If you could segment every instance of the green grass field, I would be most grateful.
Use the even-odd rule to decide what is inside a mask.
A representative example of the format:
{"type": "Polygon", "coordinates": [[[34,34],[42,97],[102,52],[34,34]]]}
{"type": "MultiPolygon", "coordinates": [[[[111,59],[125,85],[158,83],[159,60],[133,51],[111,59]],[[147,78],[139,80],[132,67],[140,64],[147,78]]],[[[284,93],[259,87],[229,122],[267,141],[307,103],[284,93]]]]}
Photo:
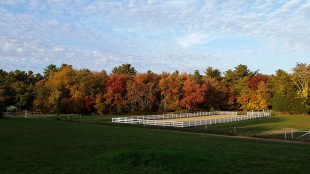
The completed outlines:
{"type": "MultiPolygon", "coordinates": [[[[88,124],[81,122],[70,122],[63,120],[59,121],[54,118],[45,119],[0,119],[0,173],[106,173],[308,173],[310,156],[310,144],[289,143],[218,136],[166,130],[157,130],[141,127],[121,125],[88,124]]],[[[96,120],[95,116],[90,120],[96,120]]],[[[103,117],[100,121],[106,121],[103,117]]]]}
{"type": "MultiPolygon", "coordinates": [[[[232,135],[235,133],[237,135],[255,137],[269,138],[284,139],[285,128],[287,132],[287,139],[291,139],[291,130],[308,131],[310,130],[310,116],[294,115],[285,115],[281,114],[283,115],[278,115],[266,118],[260,119],[256,119],[238,122],[234,122],[230,123],[213,125],[208,125],[207,130],[205,126],[196,127],[188,128],[187,131],[201,132],[205,132],[219,134],[227,134],[232,135]]],[[[294,133],[295,137],[303,134],[303,133],[294,133]]],[[[303,138],[305,138],[310,140],[309,135],[303,138]]]]}

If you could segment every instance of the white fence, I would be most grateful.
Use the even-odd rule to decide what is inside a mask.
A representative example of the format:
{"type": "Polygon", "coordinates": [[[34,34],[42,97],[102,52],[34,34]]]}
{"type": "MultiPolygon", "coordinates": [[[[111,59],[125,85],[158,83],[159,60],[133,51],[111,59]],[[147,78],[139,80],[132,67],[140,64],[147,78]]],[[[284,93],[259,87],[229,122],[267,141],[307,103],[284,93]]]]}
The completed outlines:
{"type": "Polygon", "coordinates": [[[188,113],[172,114],[154,115],[140,116],[122,117],[112,118],[112,122],[125,123],[139,123],[143,120],[154,120],[173,119],[180,118],[197,117],[201,116],[220,115],[237,115],[237,112],[223,111],[216,111],[214,112],[204,112],[188,113]]]}
{"type": "Polygon", "coordinates": [[[247,112],[247,116],[271,116],[271,112],[247,112]]]}
{"type": "Polygon", "coordinates": [[[306,131],[297,130],[293,128],[285,128],[284,131],[284,139],[305,140],[310,140],[310,130],[306,131]],[[297,134],[297,138],[296,136],[297,134]]]}
{"type": "Polygon", "coordinates": [[[120,123],[139,124],[154,125],[163,126],[180,127],[184,128],[185,127],[199,126],[204,125],[217,124],[233,122],[252,119],[258,118],[267,117],[271,116],[271,113],[263,112],[256,112],[256,114],[251,113],[247,113],[247,115],[242,115],[238,116],[236,112],[217,111],[215,112],[204,112],[194,113],[172,114],[160,115],[140,116],[124,117],[112,118],[112,122],[120,123]],[[188,121],[164,121],[164,119],[183,118],[190,117],[205,116],[209,116],[212,115],[234,115],[232,116],[221,118],[216,118],[200,120],[188,121]]]}

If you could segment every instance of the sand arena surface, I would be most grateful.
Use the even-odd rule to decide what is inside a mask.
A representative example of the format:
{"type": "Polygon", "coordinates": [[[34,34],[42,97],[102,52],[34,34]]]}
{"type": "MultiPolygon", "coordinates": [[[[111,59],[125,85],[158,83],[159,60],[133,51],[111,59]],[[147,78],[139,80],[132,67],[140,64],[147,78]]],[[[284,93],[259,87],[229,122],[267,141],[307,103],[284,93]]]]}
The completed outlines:
{"type": "MultiPolygon", "coordinates": [[[[193,117],[179,118],[169,119],[155,120],[158,122],[177,121],[175,122],[191,121],[207,120],[221,118],[228,118],[233,117],[237,117],[239,116],[237,115],[212,115],[210,116],[205,116],[193,117]]],[[[240,115],[239,115],[240,118],[242,116],[240,115]]]]}

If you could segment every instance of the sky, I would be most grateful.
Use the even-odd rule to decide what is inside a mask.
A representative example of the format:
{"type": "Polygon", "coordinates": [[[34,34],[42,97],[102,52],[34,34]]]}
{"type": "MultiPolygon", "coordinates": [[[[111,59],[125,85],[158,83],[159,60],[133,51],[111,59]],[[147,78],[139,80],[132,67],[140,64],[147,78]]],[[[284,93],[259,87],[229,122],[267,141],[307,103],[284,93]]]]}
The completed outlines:
{"type": "Polygon", "coordinates": [[[310,0],[0,0],[0,69],[11,71],[16,69],[41,73],[48,65],[53,64],[59,66],[64,63],[72,65],[76,69],[86,68],[95,71],[105,70],[109,73],[113,67],[129,62],[137,71],[142,73],[150,70],[157,73],[178,71],[192,73],[198,69],[202,75],[207,67],[217,68],[223,72],[240,64],[247,65],[252,72],[257,70],[264,74],[274,74],[276,70],[282,69],[288,72],[298,63],[310,63],[310,0]]]}

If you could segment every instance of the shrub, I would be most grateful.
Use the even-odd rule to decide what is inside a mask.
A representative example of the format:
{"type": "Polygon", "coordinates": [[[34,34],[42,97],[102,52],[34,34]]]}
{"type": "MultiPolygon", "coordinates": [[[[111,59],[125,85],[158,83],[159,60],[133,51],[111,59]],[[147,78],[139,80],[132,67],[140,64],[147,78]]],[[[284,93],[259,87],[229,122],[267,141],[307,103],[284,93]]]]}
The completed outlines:
{"type": "Polygon", "coordinates": [[[17,111],[17,107],[13,106],[9,106],[6,108],[7,112],[16,112],[17,111]]]}
{"type": "Polygon", "coordinates": [[[300,98],[295,98],[291,99],[290,107],[292,113],[293,111],[293,114],[300,114],[307,113],[307,106],[304,99],[300,98]]]}
{"type": "Polygon", "coordinates": [[[217,111],[212,107],[211,106],[210,112],[212,112],[217,111]]]}
{"type": "Polygon", "coordinates": [[[305,100],[302,98],[301,98],[294,96],[286,95],[282,95],[276,94],[271,100],[272,108],[274,111],[285,112],[296,114],[307,113],[307,106],[305,100]]]}

